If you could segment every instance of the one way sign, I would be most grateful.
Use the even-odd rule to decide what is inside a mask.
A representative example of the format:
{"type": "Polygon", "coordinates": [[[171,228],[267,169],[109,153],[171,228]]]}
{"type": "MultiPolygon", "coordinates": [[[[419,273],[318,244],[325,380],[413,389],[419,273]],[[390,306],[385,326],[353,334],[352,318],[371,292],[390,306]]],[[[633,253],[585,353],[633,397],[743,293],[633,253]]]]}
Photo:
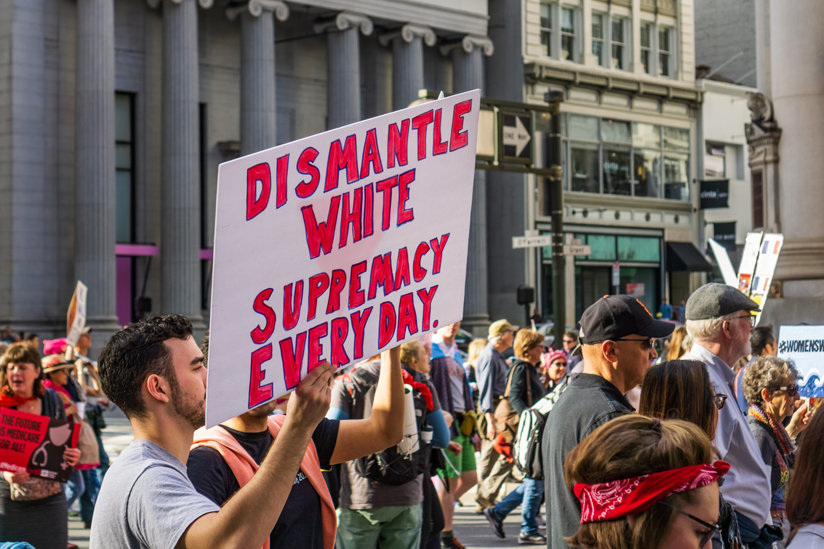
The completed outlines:
{"type": "Polygon", "coordinates": [[[525,115],[500,112],[503,150],[502,160],[507,161],[516,161],[520,162],[531,163],[532,154],[530,143],[532,139],[532,126],[531,117],[527,114],[525,115]]]}

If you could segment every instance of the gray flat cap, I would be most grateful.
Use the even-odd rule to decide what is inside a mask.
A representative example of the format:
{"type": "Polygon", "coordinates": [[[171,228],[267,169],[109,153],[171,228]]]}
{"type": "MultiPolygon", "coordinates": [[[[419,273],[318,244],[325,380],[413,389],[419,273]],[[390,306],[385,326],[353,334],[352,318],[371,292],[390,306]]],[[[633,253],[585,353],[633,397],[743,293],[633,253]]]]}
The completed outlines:
{"type": "Polygon", "coordinates": [[[691,294],[686,304],[686,320],[701,320],[721,317],[742,310],[753,312],[761,312],[758,304],[734,287],[718,283],[708,283],[701,287],[691,294]]]}

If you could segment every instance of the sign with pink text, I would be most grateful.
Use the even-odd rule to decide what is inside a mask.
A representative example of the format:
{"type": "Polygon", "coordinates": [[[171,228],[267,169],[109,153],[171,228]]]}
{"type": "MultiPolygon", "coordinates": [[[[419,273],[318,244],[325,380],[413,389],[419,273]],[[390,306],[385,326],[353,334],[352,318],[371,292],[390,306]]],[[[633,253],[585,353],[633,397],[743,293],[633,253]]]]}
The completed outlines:
{"type": "Polygon", "coordinates": [[[462,318],[480,95],[476,90],[419,105],[286,144],[222,164],[219,168],[215,230],[206,423],[210,426],[247,411],[293,390],[307,373],[327,359],[339,369],[462,318]]]}

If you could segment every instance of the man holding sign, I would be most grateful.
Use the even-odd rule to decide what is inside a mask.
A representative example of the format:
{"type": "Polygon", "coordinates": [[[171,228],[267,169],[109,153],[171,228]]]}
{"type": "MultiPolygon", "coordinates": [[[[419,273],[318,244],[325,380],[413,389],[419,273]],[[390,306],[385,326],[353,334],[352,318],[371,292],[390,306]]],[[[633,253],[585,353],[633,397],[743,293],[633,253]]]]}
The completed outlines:
{"type": "MultiPolygon", "coordinates": [[[[384,449],[398,442],[402,436],[404,403],[399,348],[382,353],[379,379],[370,416],[361,420],[322,420],[313,433],[281,514],[269,537],[270,547],[300,547],[304,549],[332,549],[335,543],[336,527],[335,509],[321,471],[333,465],[355,459],[384,449]]],[[[189,476],[197,491],[221,506],[241,488],[249,483],[284,425],[285,415],[270,416],[280,399],[276,399],[209,429],[199,429],[195,434],[194,444],[187,464],[189,476]]],[[[201,345],[205,359],[208,352],[208,336],[201,345]]]]}
{"type": "Polygon", "coordinates": [[[100,355],[99,368],[104,390],[129,418],[136,438],[123,452],[107,474],[99,495],[90,540],[91,548],[150,547],[156,548],[217,547],[260,547],[265,543],[282,510],[313,432],[329,406],[333,367],[327,363],[320,364],[302,379],[289,403],[288,413],[278,436],[253,479],[222,508],[196,492],[186,474],[186,463],[194,431],[204,423],[206,383],[203,355],[192,337],[192,326],[188,319],[179,315],[167,315],[138,322],[116,333],[100,355]]]}

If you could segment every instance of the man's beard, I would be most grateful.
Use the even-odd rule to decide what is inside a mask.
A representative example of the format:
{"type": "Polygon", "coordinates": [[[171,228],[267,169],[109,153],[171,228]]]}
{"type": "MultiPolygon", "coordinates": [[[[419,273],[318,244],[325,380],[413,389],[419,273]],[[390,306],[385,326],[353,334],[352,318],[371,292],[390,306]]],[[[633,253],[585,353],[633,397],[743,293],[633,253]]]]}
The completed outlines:
{"type": "Polygon", "coordinates": [[[185,399],[175,375],[173,374],[170,379],[172,398],[173,405],[176,413],[182,417],[195,429],[205,426],[205,402],[193,403],[191,399],[185,399]]]}

